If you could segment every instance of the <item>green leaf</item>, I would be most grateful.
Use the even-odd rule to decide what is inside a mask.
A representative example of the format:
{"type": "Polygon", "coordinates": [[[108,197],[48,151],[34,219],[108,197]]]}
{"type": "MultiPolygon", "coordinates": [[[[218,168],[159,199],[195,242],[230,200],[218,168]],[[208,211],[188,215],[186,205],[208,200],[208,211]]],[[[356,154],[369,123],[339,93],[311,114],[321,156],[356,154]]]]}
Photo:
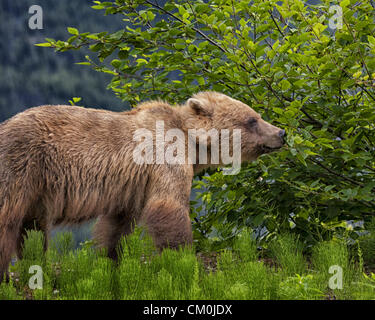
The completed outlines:
{"type": "Polygon", "coordinates": [[[291,86],[290,82],[288,80],[284,79],[280,82],[281,87],[283,91],[287,91],[291,86]]]}
{"type": "Polygon", "coordinates": [[[151,11],[147,11],[147,16],[149,21],[153,21],[155,17],[155,14],[151,11]]]}
{"type": "Polygon", "coordinates": [[[111,65],[115,68],[119,68],[121,64],[121,61],[117,59],[115,59],[111,61],[111,65]]]}
{"type": "Polygon", "coordinates": [[[105,9],[105,6],[103,5],[95,5],[90,7],[93,8],[91,9],[98,10],[105,9]]]}
{"type": "Polygon", "coordinates": [[[41,43],[35,44],[35,46],[44,47],[52,47],[52,44],[48,42],[46,43],[41,43]]]}
{"type": "Polygon", "coordinates": [[[278,48],[279,44],[279,40],[276,40],[274,44],[272,45],[272,49],[275,50],[278,48]]]}
{"type": "Polygon", "coordinates": [[[339,4],[343,9],[347,7],[350,3],[350,0],[344,0],[339,3],[339,4]]]}
{"type": "Polygon", "coordinates": [[[272,109],[274,110],[273,111],[276,113],[281,115],[284,114],[284,110],[280,108],[276,107],[272,109]]]}
{"type": "Polygon", "coordinates": [[[303,141],[303,139],[299,136],[295,136],[294,141],[296,144],[301,144],[303,141]]]}
{"type": "Polygon", "coordinates": [[[137,64],[140,65],[144,65],[148,63],[149,62],[145,59],[142,58],[138,59],[137,60],[137,64]]]}
{"type": "Polygon", "coordinates": [[[198,77],[197,80],[198,84],[202,86],[206,84],[205,83],[204,77],[198,77]]]}
{"type": "Polygon", "coordinates": [[[68,27],[67,30],[70,34],[77,35],[79,35],[79,32],[76,28],[72,27],[68,27]]]}
{"type": "Polygon", "coordinates": [[[373,47],[375,47],[375,37],[370,35],[367,36],[367,37],[369,44],[373,47]]]}
{"type": "Polygon", "coordinates": [[[307,165],[304,157],[302,153],[297,153],[296,156],[299,161],[306,167],[307,167],[307,165]]]}

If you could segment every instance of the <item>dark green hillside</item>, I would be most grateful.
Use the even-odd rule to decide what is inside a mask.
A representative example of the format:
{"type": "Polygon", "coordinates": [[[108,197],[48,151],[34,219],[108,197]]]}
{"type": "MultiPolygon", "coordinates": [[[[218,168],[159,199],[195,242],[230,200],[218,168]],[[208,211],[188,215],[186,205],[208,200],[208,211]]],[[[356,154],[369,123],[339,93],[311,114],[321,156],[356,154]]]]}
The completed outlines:
{"type": "Polygon", "coordinates": [[[33,46],[37,43],[44,42],[46,38],[68,38],[67,26],[75,26],[82,32],[108,31],[112,32],[120,29],[123,24],[121,16],[103,17],[103,13],[91,9],[92,0],[59,1],[41,0],[36,2],[29,0],[1,0],[0,6],[0,121],[3,121],[16,113],[29,107],[44,104],[51,104],[66,103],[74,96],[83,97],[82,104],[86,106],[118,110],[125,108],[126,104],[122,103],[112,92],[104,90],[110,79],[107,75],[95,72],[87,66],[75,65],[76,62],[84,61],[85,51],[74,52],[56,53],[49,49],[33,46]],[[28,12],[30,5],[39,4],[43,10],[43,30],[31,30],[28,26],[28,21],[31,16],[28,12]]]}

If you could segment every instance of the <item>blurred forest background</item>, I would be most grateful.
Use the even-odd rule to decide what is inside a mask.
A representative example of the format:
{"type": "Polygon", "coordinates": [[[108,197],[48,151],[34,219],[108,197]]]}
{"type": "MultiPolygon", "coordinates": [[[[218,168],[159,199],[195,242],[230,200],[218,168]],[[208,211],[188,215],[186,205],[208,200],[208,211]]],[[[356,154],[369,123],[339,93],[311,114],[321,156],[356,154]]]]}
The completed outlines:
{"type": "Polygon", "coordinates": [[[44,42],[46,38],[68,38],[67,26],[74,26],[83,31],[98,32],[105,30],[111,32],[118,30],[124,25],[121,15],[100,19],[100,13],[91,9],[92,0],[57,1],[45,0],[1,0],[0,5],[0,112],[0,122],[27,108],[45,104],[67,104],[72,97],[82,97],[81,105],[116,110],[122,110],[126,109],[126,103],[122,103],[112,92],[105,89],[110,79],[107,75],[95,72],[89,67],[74,64],[85,60],[85,51],[56,53],[49,49],[36,47],[36,43],[44,42]],[[43,30],[31,30],[28,26],[28,20],[32,16],[29,12],[29,7],[36,4],[43,8],[43,30]]]}

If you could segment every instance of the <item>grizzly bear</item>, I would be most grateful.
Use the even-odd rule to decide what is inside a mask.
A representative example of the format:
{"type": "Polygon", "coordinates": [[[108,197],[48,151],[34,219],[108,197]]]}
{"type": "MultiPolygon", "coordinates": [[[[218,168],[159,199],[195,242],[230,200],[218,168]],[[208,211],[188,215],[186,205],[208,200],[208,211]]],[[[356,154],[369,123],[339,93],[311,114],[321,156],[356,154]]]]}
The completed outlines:
{"type": "MultiPolygon", "coordinates": [[[[194,175],[207,167],[228,165],[221,158],[213,160],[218,149],[225,149],[220,143],[221,136],[227,135],[230,150],[235,147],[233,132],[240,132],[240,139],[236,149],[240,151],[240,162],[253,160],[262,154],[283,147],[285,132],[261,119],[260,115],[244,103],[217,92],[201,92],[189,99],[184,105],[172,106],[162,101],[151,101],[142,104],[130,111],[116,112],[71,106],[51,105],[31,108],[14,116],[0,125],[0,276],[5,274],[13,253],[21,254],[25,229],[36,229],[44,232],[46,249],[48,232],[54,225],[75,224],[99,217],[93,234],[98,244],[106,248],[110,257],[116,259],[116,250],[120,237],[131,232],[134,223],[145,226],[158,248],[170,247],[175,248],[180,245],[192,243],[191,222],[189,216],[189,198],[194,175]],[[177,134],[167,143],[157,142],[157,123],[162,124],[164,130],[175,129],[187,136],[182,145],[194,152],[182,156],[179,162],[158,161],[156,152],[163,152],[181,136],[177,134]],[[139,160],[135,161],[135,151],[147,139],[147,133],[142,137],[142,129],[152,135],[151,143],[138,153],[139,160]],[[204,161],[198,161],[205,146],[207,150],[204,161]],[[193,138],[189,137],[190,131],[197,135],[193,138]],[[216,130],[220,135],[209,134],[216,130]],[[147,156],[147,161],[140,161],[147,156]]],[[[169,152],[169,158],[176,156],[176,149],[169,152]]]]}

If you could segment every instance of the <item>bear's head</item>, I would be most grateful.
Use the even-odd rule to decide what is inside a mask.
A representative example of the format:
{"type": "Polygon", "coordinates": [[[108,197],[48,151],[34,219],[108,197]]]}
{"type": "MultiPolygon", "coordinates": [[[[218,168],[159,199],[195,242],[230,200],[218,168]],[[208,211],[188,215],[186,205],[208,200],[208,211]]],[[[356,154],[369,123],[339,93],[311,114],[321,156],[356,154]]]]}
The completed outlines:
{"type": "Polygon", "coordinates": [[[237,100],[223,94],[216,92],[209,91],[207,92],[201,92],[195,95],[187,101],[184,107],[186,128],[198,130],[201,129],[201,134],[206,136],[208,146],[212,144],[212,135],[206,133],[213,129],[219,132],[219,145],[220,152],[223,147],[223,139],[227,134],[229,143],[229,150],[235,151],[236,143],[241,155],[241,162],[254,160],[260,155],[271,152],[280,148],[284,145],[285,131],[263,120],[260,115],[247,105],[237,100]],[[235,137],[235,132],[240,132],[240,142],[235,137]]]}

